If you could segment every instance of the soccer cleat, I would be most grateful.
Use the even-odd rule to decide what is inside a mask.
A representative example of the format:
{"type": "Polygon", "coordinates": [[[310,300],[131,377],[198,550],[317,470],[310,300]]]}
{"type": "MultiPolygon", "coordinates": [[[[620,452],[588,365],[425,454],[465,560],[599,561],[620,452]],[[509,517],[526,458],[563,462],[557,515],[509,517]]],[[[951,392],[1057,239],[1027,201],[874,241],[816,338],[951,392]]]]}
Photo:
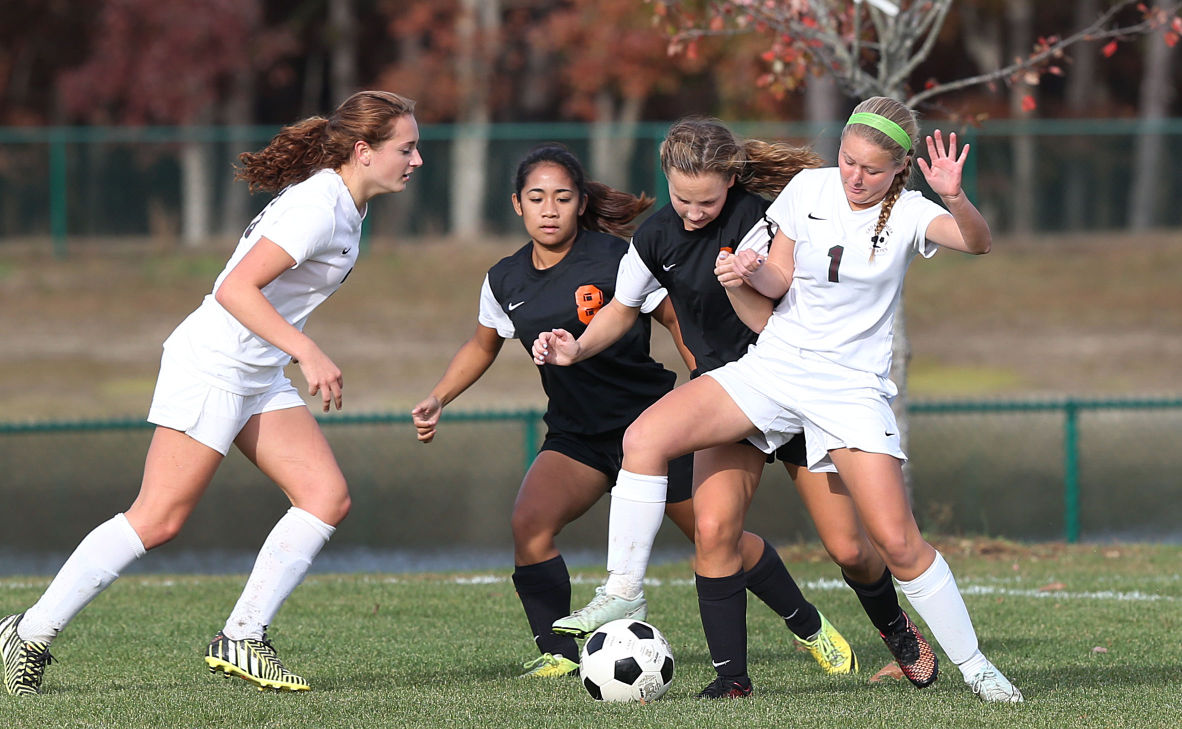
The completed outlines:
{"type": "Polygon", "coordinates": [[[1024,698],[1019,689],[1015,686],[989,662],[985,667],[967,682],[972,689],[973,693],[986,702],[1016,703],[1023,702],[1024,698]]]}
{"type": "Polygon", "coordinates": [[[22,640],[17,632],[17,626],[23,616],[22,613],[9,616],[0,621],[0,653],[3,659],[3,674],[5,687],[8,693],[14,695],[35,695],[40,693],[45,667],[53,661],[48,643],[22,640]]]}
{"type": "Polygon", "coordinates": [[[523,668],[527,670],[519,678],[535,677],[548,678],[570,675],[576,673],[579,668],[578,664],[566,658],[561,654],[544,653],[540,656],[523,664],[523,668]]]}
{"type": "Polygon", "coordinates": [[[827,674],[850,674],[857,673],[859,669],[857,658],[848,642],[829,622],[823,614],[818,613],[821,621],[821,629],[808,640],[796,637],[797,643],[806,648],[817,662],[827,674]]]}
{"type": "Polygon", "coordinates": [[[251,639],[234,640],[226,638],[220,631],[207,647],[205,659],[211,673],[223,672],[225,677],[237,676],[257,686],[260,691],[268,689],[299,691],[309,691],[310,687],[305,679],[288,671],[283,665],[265,634],[261,640],[251,639]]]}
{"type": "Polygon", "coordinates": [[[605,624],[614,620],[629,618],[644,621],[647,615],[647,605],[643,594],[631,600],[607,594],[603,586],[598,586],[595,592],[595,597],[583,608],[576,610],[571,614],[554,622],[552,628],[553,633],[583,638],[605,624]]]}
{"type": "Polygon", "coordinates": [[[936,658],[936,654],[907,614],[903,613],[904,624],[902,629],[889,635],[879,633],[903,674],[917,689],[932,685],[940,675],[940,663],[936,658]]]}
{"type": "Polygon", "coordinates": [[[750,696],[754,690],[749,677],[733,678],[719,676],[698,694],[696,698],[703,699],[744,698],[750,696]]]}

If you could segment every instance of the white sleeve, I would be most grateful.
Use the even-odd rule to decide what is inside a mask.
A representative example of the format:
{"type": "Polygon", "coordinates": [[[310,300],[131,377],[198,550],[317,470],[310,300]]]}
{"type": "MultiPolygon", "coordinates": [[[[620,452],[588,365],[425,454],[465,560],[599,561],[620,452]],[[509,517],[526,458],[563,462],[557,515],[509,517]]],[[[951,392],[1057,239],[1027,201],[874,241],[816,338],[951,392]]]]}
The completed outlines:
{"type": "Polygon", "coordinates": [[[930,258],[935,255],[940,246],[926,238],[926,232],[931,223],[937,218],[943,215],[950,215],[949,211],[940,205],[917,193],[921,197],[916,203],[917,209],[915,213],[917,220],[915,239],[912,244],[918,254],[925,258],[930,258]]]}
{"type": "Polygon", "coordinates": [[[478,322],[484,326],[495,329],[503,339],[512,339],[516,338],[515,326],[496,299],[492,291],[487,274],[481,288],[478,322]]]}
{"type": "Polygon", "coordinates": [[[299,204],[294,200],[287,200],[281,209],[270,211],[258,227],[258,237],[265,237],[278,245],[294,259],[297,265],[311,258],[323,248],[332,244],[335,222],[333,210],[317,205],[299,204]]]}
{"type": "Polygon", "coordinates": [[[765,215],[747,232],[736,247],[735,252],[740,250],[751,249],[760,254],[766,255],[769,251],[771,242],[779,228],[775,221],[765,215]]]}
{"type": "Polygon", "coordinates": [[[661,288],[647,296],[640,308],[642,313],[647,314],[651,314],[667,296],[667,289],[661,288]]]}
{"type": "Polygon", "coordinates": [[[795,241],[797,237],[795,226],[795,198],[794,191],[797,181],[801,179],[803,175],[797,174],[779,194],[766,211],[765,216],[775,224],[778,230],[783,231],[788,238],[795,241]]]}
{"type": "Polygon", "coordinates": [[[662,287],[640,257],[634,245],[630,245],[628,251],[620,261],[618,269],[615,294],[614,298],[630,308],[638,308],[644,305],[647,297],[662,287]]]}

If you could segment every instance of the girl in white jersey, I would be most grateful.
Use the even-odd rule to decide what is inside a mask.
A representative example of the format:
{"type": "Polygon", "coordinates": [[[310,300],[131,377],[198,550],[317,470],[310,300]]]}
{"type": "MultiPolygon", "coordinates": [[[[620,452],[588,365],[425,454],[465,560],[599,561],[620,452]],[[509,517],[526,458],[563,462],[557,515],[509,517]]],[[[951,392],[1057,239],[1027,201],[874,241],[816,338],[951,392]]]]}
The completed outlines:
{"type": "Polygon", "coordinates": [[[625,437],[625,469],[658,475],[662,464],[680,453],[746,437],[768,452],[803,430],[810,471],[839,471],[870,540],[914,608],[975,693],[984,701],[1021,702],[1020,693],[980,651],[971,620],[946,561],[921,537],[903,483],[898,428],[889,404],[897,391],[888,378],[893,317],[908,263],[918,254],[929,258],[939,245],[973,254],[987,253],[991,244],[990,228],[960,187],[967,146],[957,154],[955,134],[946,145],[939,131],[925,141],[931,162],[919,159],[920,169],[947,209],[904,189],[919,136],[914,114],[899,102],[879,97],[862,102],[843,131],[837,169],[805,170],[793,179],[769,209],[768,216],[779,228],[767,255],[745,250],[719,259],[718,276],[747,325],[762,329],[759,340],[744,357],[674,390],[638,418],[625,437]]]}
{"type": "Polygon", "coordinates": [[[422,164],[412,102],[391,92],[365,91],[353,95],[326,118],[314,117],[284,128],[261,152],[242,154],[237,178],[276,196],[251,223],[205,301],[167,339],[148,420],[157,426],[147,455],[140,493],[129,509],[97,527],[84,538],[35,605],[0,622],[5,687],[12,694],[39,694],[51,640],[134,559],[177,536],[232,444],[279,485],[294,505],[267,536],[244,590],[224,626],[209,645],[204,660],[211,672],[239,676],[263,689],[308,690],[308,682],[285,669],[265,635],[266,628],[350,507],[347,485],[326,440],[299,393],[283,372],[286,364],[297,361],[312,396],[319,396],[325,411],[342,406],[342,372],[302,330],[309,314],[341,285],[356,262],[362,222],[370,198],[405,189],[410,174],[422,164]]]}

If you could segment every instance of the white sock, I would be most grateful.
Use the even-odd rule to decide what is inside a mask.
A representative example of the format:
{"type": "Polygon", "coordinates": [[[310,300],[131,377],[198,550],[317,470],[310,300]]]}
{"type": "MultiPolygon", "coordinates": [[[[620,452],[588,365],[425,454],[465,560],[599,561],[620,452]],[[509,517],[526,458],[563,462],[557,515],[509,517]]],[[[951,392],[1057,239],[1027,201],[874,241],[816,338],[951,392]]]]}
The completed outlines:
{"type": "Polygon", "coordinates": [[[910,581],[896,580],[905,596],[930,629],[934,638],[947,655],[961,670],[967,680],[976,674],[988,661],[978,649],[978,640],[965,604],[949,567],[940,553],[936,552],[934,561],[920,576],[910,581]]]}
{"type": "Polygon", "coordinates": [[[293,506],[277,523],[263,544],[246,585],[223,629],[223,634],[232,640],[261,639],[265,630],[287,598],[303,579],[312,561],[336,529],[303,510],[293,506]]]}
{"type": "Polygon", "coordinates": [[[48,643],[94,598],[113,582],[125,567],[146,553],[143,543],[122,512],[94,529],[82,540],[64,564],[37,603],[26,611],[18,626],[18,632],[22,640],[48,643]]]}
{"type": "Polygon", "coordinates": [[[611,494],[611,505],[609,515],[609,534],[607,566],[609,574],[605,587],[606,593],[633,600],[640,595],[654,540],[664,517],[665,500],[669,477],[639,474],[621,470],[611,494]]]}

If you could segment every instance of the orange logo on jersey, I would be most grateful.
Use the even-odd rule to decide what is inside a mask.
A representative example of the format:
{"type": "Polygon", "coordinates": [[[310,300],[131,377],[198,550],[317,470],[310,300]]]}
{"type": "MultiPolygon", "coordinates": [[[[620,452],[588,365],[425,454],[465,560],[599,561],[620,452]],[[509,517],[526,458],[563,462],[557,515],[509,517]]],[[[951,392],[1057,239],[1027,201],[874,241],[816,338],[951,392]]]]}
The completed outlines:
{"type": "Polygon", "coordinates": [[[579,287],[575,293],[575,298],[579,320],[585,325],[590,323],[593,317],[604,305],[604,296],[602,291],[596,286],[588,284],[579,287]]]}

